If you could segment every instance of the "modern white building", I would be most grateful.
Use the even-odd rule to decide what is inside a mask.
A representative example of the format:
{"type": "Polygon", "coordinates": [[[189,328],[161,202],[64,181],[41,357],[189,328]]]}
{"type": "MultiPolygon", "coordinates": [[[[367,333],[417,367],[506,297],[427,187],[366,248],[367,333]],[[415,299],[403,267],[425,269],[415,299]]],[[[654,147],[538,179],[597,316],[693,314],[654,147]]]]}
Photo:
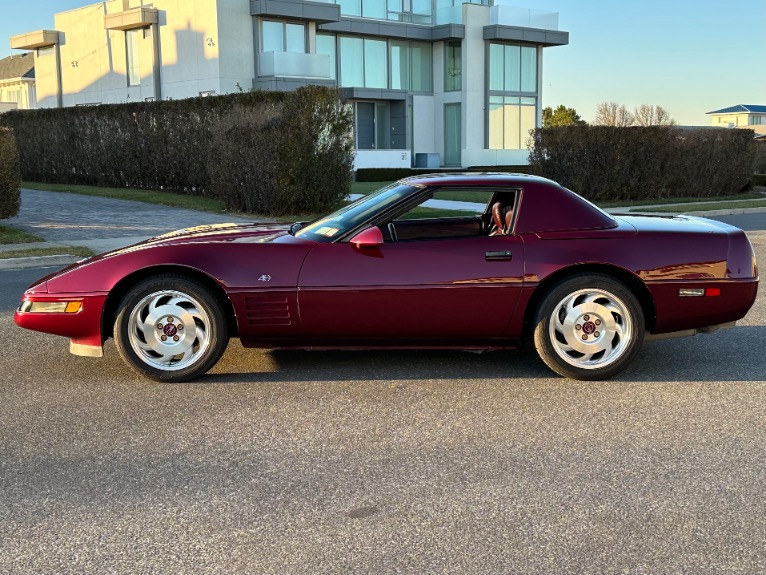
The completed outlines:
{"type": "Polygon", "coordinates": [[[41,30],[12,37],[12,48],[34,50],[38,107],[53,107],[173,99],[257,89],[289,90],[308,84],[338,86],[355,111],[356,167],[459,167],[527,164],[529,130],[540,125],[544,48],[568,44],[568,33],[558,30],[558,14],[513,7],[503,0],[174,0],[113,0],[54,15],[54,30],[41,30]]]}

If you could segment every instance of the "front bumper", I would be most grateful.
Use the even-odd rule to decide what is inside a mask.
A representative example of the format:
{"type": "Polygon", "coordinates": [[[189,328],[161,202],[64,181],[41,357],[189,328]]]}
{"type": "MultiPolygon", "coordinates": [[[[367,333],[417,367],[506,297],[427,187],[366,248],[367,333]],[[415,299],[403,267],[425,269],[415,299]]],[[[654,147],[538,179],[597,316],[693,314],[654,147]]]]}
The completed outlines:
{"type": "Polygon", "coordinates": [[[70,351],[78,355],[101,356],[103,341],[101,323],[107,294],[51,294],[27,291],[14,317],[15,324],[23,328],[70,338],[70,351]],[[79,310],[67,313],[67,309],[72,310],[77,307],[74,302],[79,303],[79,310]]]}

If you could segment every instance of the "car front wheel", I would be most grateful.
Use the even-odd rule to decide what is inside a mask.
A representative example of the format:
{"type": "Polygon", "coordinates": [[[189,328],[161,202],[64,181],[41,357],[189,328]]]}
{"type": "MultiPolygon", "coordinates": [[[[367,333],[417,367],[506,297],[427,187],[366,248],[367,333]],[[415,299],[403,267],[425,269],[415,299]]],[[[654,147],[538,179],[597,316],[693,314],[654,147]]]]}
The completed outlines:
{"type": "Polygon", "coordinates": [[[138,284],[126,294],[120,303],[114,329],[115,340],[121,357],[135,370],[145,376],[159,381],[170,382],[189,381],[202,375],[212,368],[222,355],[228,342],[228,333],[223,309],[219,301],[203,286],[182,276],[164,275],[146,279],[138,284]]]}
{"type": "Polygon", "coordinates": [[[639,350],[644,338],[645,322],[641,307],[634,294],[621,283],[609,276],[598,274],[590,274],[571,278],[560,283],[549,291],[537,311],[534,327],[534,340],[537,351],[543,361],[554,371],[563,376],[583,380],[595,380],[608,378],[623,370],[639,350]]]}

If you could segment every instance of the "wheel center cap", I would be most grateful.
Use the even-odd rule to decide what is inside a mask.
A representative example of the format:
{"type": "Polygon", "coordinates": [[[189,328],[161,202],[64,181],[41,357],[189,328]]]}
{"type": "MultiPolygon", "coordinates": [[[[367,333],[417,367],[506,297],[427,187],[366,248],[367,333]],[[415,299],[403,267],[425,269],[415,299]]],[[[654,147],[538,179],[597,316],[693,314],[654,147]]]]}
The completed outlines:
{"type": "Polygon", "coordinates": [[[177,327],[173,324],[168,323],[164,326],[163,331],[165,335],[169,337],[173,337],[178,332],[177,327]]]}
{"type": "Polygon", "coordinates": [[[589,335],[593,334],[596,330],[596,325],[592,322],[588,321],[583,324],[582,329],[585,334],[589,335]]]}

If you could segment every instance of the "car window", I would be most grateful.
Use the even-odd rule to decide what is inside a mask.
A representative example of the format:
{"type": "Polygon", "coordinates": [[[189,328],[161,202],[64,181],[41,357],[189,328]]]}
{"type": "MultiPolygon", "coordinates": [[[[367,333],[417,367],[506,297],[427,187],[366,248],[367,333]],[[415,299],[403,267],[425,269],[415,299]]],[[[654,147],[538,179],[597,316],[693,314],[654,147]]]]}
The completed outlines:
{"type": "Polygon", "coordinates": [[[486,210],[486,206],[493,192],[489,190],[469,190],[453,189],[445,190],[437,190],[429,197],[406,213],[399,216],[397,220],[427,219],[442,218],[463,218],[482,215],[486,210]]]}
{"type": "Polygon", "coordinates": [[[402,184],[394,184],[365,196],[333,213],[310,224],[297,231],[294,236],[320,242],[332,242],[363,223],[382,213],[413,192],[416,187],[402,184]]]}
{"type": "MultiPolygon", "coordinates": [[[[466,189],[450,188],[432,190],[419,204],[396,216],[390,221],[380,227],[385,242],[397,242],[419,240],[438,240],[488,236],[490,220],[488,203],[498,195],[494,189],[466,189]]],[[[515,197],[512,191],[510,198],[515,197]]]]}

